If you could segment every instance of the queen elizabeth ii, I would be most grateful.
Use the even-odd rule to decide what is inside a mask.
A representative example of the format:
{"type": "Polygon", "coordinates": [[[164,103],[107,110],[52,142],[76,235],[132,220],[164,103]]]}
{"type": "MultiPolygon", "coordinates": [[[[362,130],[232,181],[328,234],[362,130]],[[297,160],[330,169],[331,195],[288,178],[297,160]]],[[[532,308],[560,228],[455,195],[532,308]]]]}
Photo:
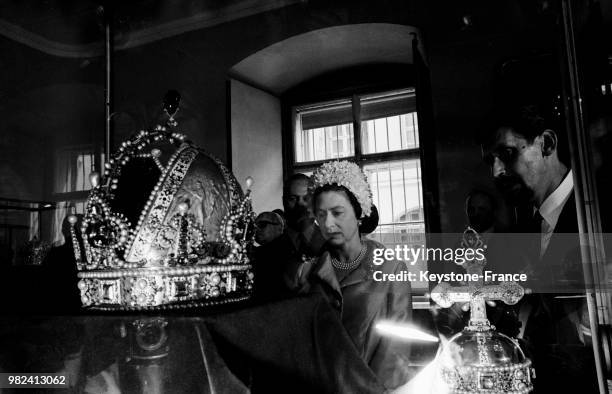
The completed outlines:
{"type": "Polygon", "coordinates": [[[326,250],[314,264],[303,271],[308,278],[307,286],[311,292],[321,292],[339,313],[344,326],[361,356],[387,388],[394,388],[404,383],[408,375],[406,366],[408,357],[406,344],[392,343],[391,339],[381,336],[375,328],[377,322],[383,321],[406,322],[412,318],[411,288],[409,282],[375,281],[372,272],[382,270],[386,273],[400,273],[406,266],[393,259],[377,266],[373,265],[374,251],[385,246],[364,236],[375,229],[378,223],[378,214],[373,204],[371,192],[365,175],[356,164],[346,161],[335,161],[324,164],[313,173],[313,210],[317,222],[326,241],[326,250]]]}

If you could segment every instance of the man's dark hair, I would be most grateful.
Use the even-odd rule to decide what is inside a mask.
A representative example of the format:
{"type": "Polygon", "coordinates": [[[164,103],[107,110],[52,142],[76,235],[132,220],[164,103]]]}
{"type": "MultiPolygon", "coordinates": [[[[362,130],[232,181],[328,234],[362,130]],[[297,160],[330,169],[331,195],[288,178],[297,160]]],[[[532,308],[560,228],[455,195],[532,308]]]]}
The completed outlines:
{"type": "Polygon", "coordinates": [[[487,145],[491,145],[497,137],[497,133],[500,128],[509,128],[515,133],[523,137],[531,144],[536,137],[540,135],[546,130],[550,130],[554,131],[557,137],[557,150],[560,161],[569,167],[570,163],[568,142],[565,130],[562,126],[562,120],[560,116],[552,113],[551,109],[545,108],[540,104],[521,104],[523,105],[504,106],[496,109],[489,114],[485,122],[485,137],[483,142],[487,145]]]}
{"type": "Polygon", "coordinates": [[[558,126],[543,116],[542,113],[538,107],[534,105],[527,105],[508,109],[499,113],[498,128],[503,127],[511,128],[518,134],[522,135],[527,141],[532,142],[538,136],[547,129],[551,129],[558,133],[558,126]]]}
{"type": "Polygon", "coordinates": [[[299,180],[303,180],[310,184],[312,183],[311,178],[308,176],[302,173],[295,173],[286,180],[283,185],[283,198],[289,194],[291,185],[294,182],[299,180]]]}

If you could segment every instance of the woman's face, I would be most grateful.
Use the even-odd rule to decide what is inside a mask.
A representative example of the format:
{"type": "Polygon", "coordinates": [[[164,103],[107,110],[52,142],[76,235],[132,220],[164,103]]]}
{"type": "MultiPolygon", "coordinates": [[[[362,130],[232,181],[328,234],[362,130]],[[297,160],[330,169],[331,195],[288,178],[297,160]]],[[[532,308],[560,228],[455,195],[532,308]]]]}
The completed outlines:
{"type": "Polygon", "coordinates": [[[315,206],[316,210],[315,215],[324,238],[332,245],[336,246],[340,246],[350,241],[359,236],[358,223],[354,210],[345,192],[339,191],[327,191],[318,195],[315,206]]]}

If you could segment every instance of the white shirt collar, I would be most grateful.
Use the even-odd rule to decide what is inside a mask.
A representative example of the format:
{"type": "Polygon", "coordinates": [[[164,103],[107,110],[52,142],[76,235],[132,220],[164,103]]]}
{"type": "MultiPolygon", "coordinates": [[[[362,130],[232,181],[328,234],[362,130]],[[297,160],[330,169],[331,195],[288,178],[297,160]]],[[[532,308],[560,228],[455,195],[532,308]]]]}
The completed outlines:
{"type": "Polygon", "coordinates": [[[562,210],[566,202],[569,198],[573,190],[573,181],[572,170],[570,169],[561,183],[544,201],[538,210],[542,217],[553,230],[555,228],[562,210]]]}

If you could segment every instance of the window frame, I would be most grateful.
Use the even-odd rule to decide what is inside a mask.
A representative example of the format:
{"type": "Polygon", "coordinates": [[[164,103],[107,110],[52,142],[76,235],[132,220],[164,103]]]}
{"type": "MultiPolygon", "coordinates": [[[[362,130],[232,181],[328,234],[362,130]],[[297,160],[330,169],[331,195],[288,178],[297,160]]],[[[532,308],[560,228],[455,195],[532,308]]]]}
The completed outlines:
{"type": "MultiPolygon", "coordinates": [[[[341,160],[347,160],[355,163],[362,169],[369,164],[385,163],[403,160],[419,160],[419,168],[421,175],[423,171],[422,158],[421,133],[418,131],[418,147],[377,153],[362,153],[361,127],[362,123],[361,114],[361,102],[362,98],[375,94],[384,94],[396,92],[407,91],[416,97],[415,87],[405,87],[396,89],[387,89],[380,91],[370,91],[361,94],[353,93],[350,98],[346,97],[337,97],[331,100],[324,100],[298,105],[290,106],[291,116],[290,147],[286,150],[290,152],[291,164],[289,173],[302,172],[310,172],[315,168],[326,162],[334,159],[315,160],[306,162],[296,162],[296,154],[295,127],[298,115],[297,107],[317,106],[318,104],[336,101],[341,101],[350,100],[352,104],[353,137],[354,149],[354,153],[352,156],[339,158],[341,160]]],[[[424,182],[421,176],[420,186],[423,202],[423,218],[417,222],[422,222],[427,234],[428,226],[425,213],[424,182]]],[[[413,221],[407,218],[403,222],[381,223],[378,225],[386,225],[405,224],[413,221]]],[[[418,115],[416,107],[414,113],[417,113],[417,129],[418,127],[418,115]]]]}
{"type": "Polygon", "coordinates": [[[385,152],[364,154],[362,151],[361,140],[361,132],[360,101],[363,97],[371,94],[382,93],[405,90],[412,90],[415,95],[414,88],[405,86],[395,88],[380,90],[370,90],[358,92],[354,92],[349,96],[337,96],[331,99],[323,99],[315,101],[308,101],[301,103],[298,101],[288,105],[288,109],[290,113],[290,128],[283,134],[289,137],[283,143],[285,145],[285,177],[289,176],[292,172],[303,170],[309,170],[331,159],[318,160],[305,162],[296,162],[295,155],[295,147],[296,143],[294,126],[297,119],[297,114],[296,107],[312,105],[327,101],[350,99],[352,104],[352,110],[354,141],[354,155],[340,159],[353,161],[361,167],[366,164],[398,160],[421,159],[422,153],[422,148],[421,134],[419,131],[419,147],[385,152]]]}

